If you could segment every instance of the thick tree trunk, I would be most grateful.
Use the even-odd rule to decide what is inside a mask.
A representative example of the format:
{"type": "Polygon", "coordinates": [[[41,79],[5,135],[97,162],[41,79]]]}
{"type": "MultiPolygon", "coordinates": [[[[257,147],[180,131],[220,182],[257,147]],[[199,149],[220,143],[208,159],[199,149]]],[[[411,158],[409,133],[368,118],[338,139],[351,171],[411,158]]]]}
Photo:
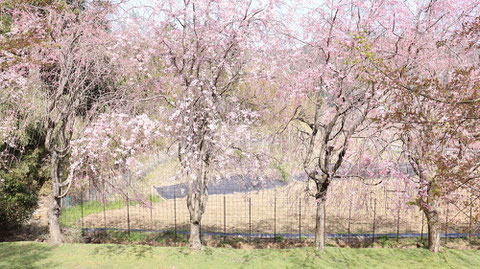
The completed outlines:
{"type": "Polygon", "coordinates": [[[428,230],[428,244],[429,250],[437,254],[440,250],[440,228],[439,215],[436,206],[431,206],[429,210],[426,213],[427,222],[428,230]]]}
{"type": "Polygon", "coordinates": [[[191,249],[197,251],[202,249],[201,234],[201,222],[202,218],[208,198],[208,180],[207,176],[208,160],[208,153],[200,164],[200,165],[196,173],[197,176],[194,178],[190,178],[187,183],[187,207],[189,211],[190,219],[190,232],[189,245],[191,249]]]}
{"type": "Polygon", "coordinates": [[[428,232],[428,244],[429,250],[435,253],[439,252],[441,247],[440,244],[440,224],[437,198],[434,192],[435,187],[432,181],[429,181],[428,185],[427,196],[425,202],[426,203],[422,208],[425,214],[427,220],[428,232]]]}
{"type": "Polygon", "coordinates": [[[190,191],[187,197],[187,206],[189,210],[190,218],[190,230],[189,245],[191,249],[196,250],[202,250],[201,235],[201,222],[202,218],[205,208],[206,201],[208,197],[208,193],[205,192],[206,190],[202,193],[198,191],[200,190],[196,188],[192,190],[194,191],[190,191]]]}
{"type": "Polygon", "coordinates": [[[190,232],[189,245],[191,249],[196,250],[200,250],[202,249],[202,245],[200,235],[200,228],[201,222],[199,221],[190,220],[190,232]]]}
{"type": "Polygon", "coordinates": [[[317,201],[316,216],[315,238],[315,248],[318,250],[323,250],[325,247],[325,200],[321,199],[317,201]]]}
{"type": "Polygon", "coordinates": [[[49,217],[49,242],[53,244],[61,244],[63,240],[62,241],[62,237],[59,220],[61,210],[60,203],[60,199],[55,197],[52,197],[52,202],[49,217]]]}
{"type": "Polygon", "coordinates": [[[190,230],[189,245],[191,249],[196,250],[201,250],[202,248],[201,237],[201,226],[202,212],[200,204],[201,204],[201,200],[199,195],[194,195],[193,204],[194,202],[193,207],[189,206],[190,218],[190,230]]]}
{"type": "Polygon", "coordinates": [[[428,239],[429,250],[435,253],[438,253],[440,250],[440,228],[438,222],[434,223],[435,222],[429,222],[428,225],[428,230],[429,234],[428,239]]]}
{"type": "Polygon", "coordinates": [[[59,171],[60,167],[60,161],[56,153],[52,154],[51,170],[52,192],[52,199],[50,211],[49,216],[49,242],[53,244],[61,244],[63,240],[62,237],[59,219],[61,211],[61,198],[59,198],[61,194],[61,187],[59,171]]]}

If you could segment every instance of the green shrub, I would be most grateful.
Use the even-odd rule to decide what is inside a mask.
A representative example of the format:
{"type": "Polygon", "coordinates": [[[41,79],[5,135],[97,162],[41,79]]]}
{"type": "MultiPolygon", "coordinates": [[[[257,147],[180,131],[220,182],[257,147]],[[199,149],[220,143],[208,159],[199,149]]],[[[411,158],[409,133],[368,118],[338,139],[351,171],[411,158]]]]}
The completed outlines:
{"type": "Polygon", "coordinates": [[[282,164],[277,161],[274,161],[272,164],[275,169],[280,173],[280,180],[286,183],[287,183],[290,177],[290,176],[286,169],[282,164]]]}
{"type": "Polygon", "coordinates": [[[38,195],[37,195],[39,188],[48,177],[48,172],[41,166],[42,162],[46,155],[45,149],[37,148],[28,154],[24,155],[23,159],[13,166],[8,170],[0,170],[0,227],[4,229],[9,229],[17,227],[31,216],[37,205],[38,195]]]}
{"type": "Polygon", "coordinates": [[[274,242],[278,242],[282,243],[286,241],[286,238],[284,236],[278,235],[276,236],[275,236],[274,240],[276,241],[274,242]]]}

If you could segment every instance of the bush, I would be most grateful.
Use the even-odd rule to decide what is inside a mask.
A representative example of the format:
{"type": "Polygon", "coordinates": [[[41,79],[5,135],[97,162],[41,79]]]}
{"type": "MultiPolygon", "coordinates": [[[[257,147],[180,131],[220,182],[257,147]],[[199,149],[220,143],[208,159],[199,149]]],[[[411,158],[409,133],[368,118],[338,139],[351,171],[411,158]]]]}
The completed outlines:
{"type": "Polygon", "coordinates": [[[46,181],[48,173],[42,166],[42,162],[46,155],[46,151],[41,148],[36,148],[28,154],[24,155],[23,159],[13,166],[8,170],[0,170],[0,228],[5,229],[9,229],[17,227],[30,217],[37,205],[39,187],[46,181]]]}

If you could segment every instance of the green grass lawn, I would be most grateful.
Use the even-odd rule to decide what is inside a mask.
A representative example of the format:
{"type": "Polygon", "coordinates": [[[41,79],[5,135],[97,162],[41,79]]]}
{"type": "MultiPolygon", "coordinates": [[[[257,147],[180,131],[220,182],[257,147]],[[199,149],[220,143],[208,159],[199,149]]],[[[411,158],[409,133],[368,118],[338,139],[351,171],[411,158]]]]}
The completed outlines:
{"type": "MultiPolygon", "coordinates": [[[[101,213],[104,209],[107,210],[111,210],[118,209],[126,207],[126,202],[119,200],[115,200],[113,201],[109,201],[104,207],[103,203],[96,201],[92,201],[83,203],[83,206],[80,204],[62,209],[59,221],[62,227],[73,227],[79,223],[77,223],[82,217],[82,213],[84,217],[93,214],[101,213]]],[[[146,200],[156,203],[162,202],[162,199],[158,195],[147,198],[149,199],[146,200]]],[[[136,201],[131,201],[130,204],[132,207],[140,203],[136,201]]]]}
{"type": "Polygon", "coordinates": [[[355,249],[349,248],[328,248],[323,252],[317,252],[310,248],[284,249],[255,249],[249,250],[243,249],[209,248],[197,253],[186,248],[164,247],[154,247],[141,245],[85,244],[66,244],[59,246],[51,246],[45,243],[27,242],[15,242],[11,243],[0,243],[0,268],[176,268],[309,268],[480,268],[480,250],[446,250],[439,254],[433,254],[425,249],[394,249],[372,248],[355,249]]]}
{"type": "MultiPolygon", "coordinates": [[[[98,213],[103,212],[104,206],[102,203],[95,201],[87,202],[83,203],[83,209],[81,204],[62,209],[59,221],[62,227],[71,227],[75,225],[82,217],[82,213],[84,217],[85,216],[98,213]]],[[[112,201],[105,205],[105,210],[112,210],[122,208],[126,206],[126,203],[123,201],[112,201]]]]}

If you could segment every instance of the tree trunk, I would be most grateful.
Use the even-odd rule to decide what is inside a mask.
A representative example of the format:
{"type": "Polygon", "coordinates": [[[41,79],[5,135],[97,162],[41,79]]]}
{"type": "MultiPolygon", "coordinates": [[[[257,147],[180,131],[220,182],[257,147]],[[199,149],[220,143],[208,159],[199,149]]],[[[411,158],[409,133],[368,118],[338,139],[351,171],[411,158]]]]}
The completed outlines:
{"type": "Polygon", "coordinates": [[[191,249],[196,250],[201,250],[202,248],[200,229],[201,229],[201,220],[202,216],[201,205],[200,207],[201,202],[200,195],[196,194],[193,198],[194,198],[192,202],[194,203],[192,208],[189,205],[190,219],[190,230],[189,245],[191,249]]]}
{"type": "Polygon", "coordinates": [[[205,208],[208,197],[208,185],[207,171],[206,167],[208,167],[208,156],[206,159],[202,161],[200,166],[196,173],[198,176],[193,179],[189,179],[187,183],[187,207],[189,211],[190,219],[190,232],[189,245],[192,250],[197,250],[197,251],[202,249],[201,234],[201,222],[204,211],[205,213],[205,208]]]}
{"type": "Polygon", "coordinates": [[[315,248],[318,250],[323,250],[325,247],[325,203],[324,199],[317,200],[316,217],[315,238],[315,248]]]}
{"type": "Polygon", "coordinates": [[[61,244],[62,242],[62,236],[59,222],[60,212],[61,212],[60,201],[61,199],[54,197],[52,197],[52,201],[49,218],[49,242],[53,244],[61,244]]]}
{"type": "Polygon", "coordinates": [[[61,211],[61,197],[60,199],[61,191],[59,171],[60,161],[56,153],[52,154],[52,155],[51,171],[52,191],[52,198],[49,217],[49,242],[53,244],[61,244],[63,240],[62,241],[62,236],[60,226],[59,219],[61,211]]]}
{"type": "Polygon", "coordinates": [[[438,253],[440,250],[440,228],[438,223],[428,223],[428,228],[429,236],[428,240],[429,250],[435,253],[438,253]]]}
{"type": "Polygon", "coordinates": [[[428,244],[429,250],[437,254],[440,250],[440,227],[438,211],[437,212],[436,207],[434,207],[426,213],[428,229],[428,244]]]}
{"type": "Polygon", "coordinates": [[[198,192],[198,189],[193,189],[195,190],[191,191],[187,197],[187,206],[189,210],[190,218],[190,230],[189,245],[191,249],[196,250],[202,250],[201,235],[200,233],[202,216],[205,208],[205,203],[208,196],[205,196],[208,194],[198,192]]]}
{"type": "Polygon", "coordinates": [[[200,235],[200,228],[201,222],[199,221],[195,221],[191,220],[190,223],[190,232],[189,245],[191,249],[196,250],[202,250],[202,245],[200,235]]]}
{"type": "Polygon", "coordinates": [[[425,201],[425,205],[421,207],[425,214],[427,220],[428,232],[428,244],[429,250],[437,254],[440,250],[440,224],[438,208],[438,199],[434,192],[435,186],[431,180],[428,184],[427,196],[425,201]]]}

